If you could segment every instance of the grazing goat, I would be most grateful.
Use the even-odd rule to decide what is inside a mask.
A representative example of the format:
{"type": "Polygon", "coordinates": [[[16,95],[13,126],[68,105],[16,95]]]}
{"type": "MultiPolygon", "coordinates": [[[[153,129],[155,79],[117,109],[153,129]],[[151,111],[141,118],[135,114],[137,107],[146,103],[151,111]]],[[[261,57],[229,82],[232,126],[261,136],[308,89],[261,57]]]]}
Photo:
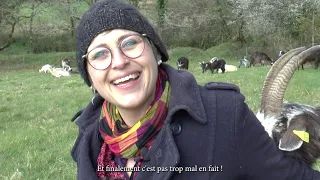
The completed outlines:
{"type": "MultiPolygon", "coordinates": [[[[304,71],[304,64],[309,63],[315,62],[314,63],[314,69],[317,70],[319,66],[320,62],[320,50],[318,51],[317,51],[311,54],[307,57],[305,58],[301,64],[302,71],[303,69],[304,71]]],[[[298,69],[299,71],[299,66],[298,69]]]]}
{"type": "Polygon", "coordinates": [[[47,73],[52,66],[48,64],[45,65],[41,67],[43,68],[39,69],[39,73],[43,72],[47,73]]]}
{"type": "Polygon", "coordinates": [[[273,61],[269,58],[267,54],[260,52],[255,52],[251,54],[250,59],[250,63],[249,67],[254,66],[255,66],[255,65],[260,63],[262,66],[267,65],[272,65],[273,61]]]}
{"type": "Polygon", "coordinates": [[[246,59],[246,56],[244,56],[244,58],[239,61],[239,65],[238,68],[242,67],[240,66],[249,67],[250,62],[246,59]]]}
{"type": "Polygon", "coordinates": [[[177,66],[178,70],[184,69],[188,70],[189,60],[188,58],[184,57],[180,57],[177,61],[177,66]]]}
{"type": "Polygon", "coordinates": [[[71,64],[71,60],[69,59],[63,59],[61,63],[62,63],[62,68],[63,68],[67,71],[72,71],[71,64]]]}
{"type": "Polygon", "coordinates": [[[225,67],[226,63],[225,60],[221,59],[219,60],[215,59],[217,60],[210,60],[209,68],[213,74],[214,71],[215,69],[218,74],[218,70],[221,69],[221,72],[224,73],[225,71],[225,67]]]}
{"type": "Polygon", "coordinates": [[[215,57],[213,58],[208,62],[199,62],[200,66],[201,66],[202,70],[203,73],[209,69],[210,69],[211,73],[213,73],[215,69],[217,73],[218,73],[220,69],[220,73],[224,73],[225,72],[225,68],[226,62],[222,59],[219,60],[215,57]]]}
{"type": "Polygon", "coordinates": [[[295,103],[289,103],[283,104],[283,99],[285,91],[292,76],[295,70],[311,55],[320,50],[320,45],[309,48],[303,47],[292,50],[279,58],[270,69],[265,80],[261,95],[261,101],[260,110],[257,115],[263,126],[280,150],[286,154],[303,162],[311,166],[316,160],[320,158],[320,107],[314,107],[307,105],[295,103]]]}
{"type": "Polygon", "coordinates": [[[210,66],[210,62],[206,62],[202,61],[204,62],[199,62],[200,65],[202,69],[202,73],[203,73],[208,70],[210,66]]]}

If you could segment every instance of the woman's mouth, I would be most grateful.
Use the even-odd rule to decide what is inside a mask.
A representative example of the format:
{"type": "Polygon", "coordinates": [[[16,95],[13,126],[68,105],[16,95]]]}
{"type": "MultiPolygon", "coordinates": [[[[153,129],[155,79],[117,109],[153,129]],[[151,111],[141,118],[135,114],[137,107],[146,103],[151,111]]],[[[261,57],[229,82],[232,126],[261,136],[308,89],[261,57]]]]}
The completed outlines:
{"type": "Polygon", "coordinates": [[[112,84],[116,86],[120,86],[128,84],[131,82],[135,81],[136,80],[140,77],[140,72],[135,72],[137,73],[130,74],[126,76],[120,78],[113,81],[112,80],[112,84]]]}

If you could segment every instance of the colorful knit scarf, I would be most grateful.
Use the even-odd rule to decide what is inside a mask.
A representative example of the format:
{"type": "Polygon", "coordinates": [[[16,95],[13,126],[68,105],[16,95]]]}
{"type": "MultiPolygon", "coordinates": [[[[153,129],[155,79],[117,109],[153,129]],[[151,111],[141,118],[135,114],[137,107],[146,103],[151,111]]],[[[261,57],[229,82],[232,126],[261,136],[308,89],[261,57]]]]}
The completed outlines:
{"type": "MultiPolygon", "coordinates": [[[[98,158],[98,166],[103,167],[116,167],[116,164],[113,159],[114,155],[127,159],[140,156],[140,149],[143,147],[150,147],[157,134],[158,134],[162,127],[167,114],[170,94],[170,86],[166,72],[159,68],[159,73],[157,81],[154,101],[153,101],[143,117],[132,127],[128,127],[123,120],[116,107],[110,103],[106,101],[103,104],[101,112],[101,118],[99,126],[100,134],[104,140],[104,144],[101,148],[100,154],[98,158]]],[[[122,177],[120,172],[97,172],[99,177],[118,178],[122,177]]]]}

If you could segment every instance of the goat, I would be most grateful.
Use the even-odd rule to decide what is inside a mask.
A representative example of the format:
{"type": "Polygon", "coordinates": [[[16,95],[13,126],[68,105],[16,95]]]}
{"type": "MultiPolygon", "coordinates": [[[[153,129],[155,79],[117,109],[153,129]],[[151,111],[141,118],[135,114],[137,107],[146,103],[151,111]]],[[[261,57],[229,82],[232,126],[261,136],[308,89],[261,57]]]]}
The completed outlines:
{"type": "Polygon", "coordinates": [[[57,77],[66,76],[70,76],[70,72],[66,70],[63,68],[56,68],[50,67],[50,69],[48,70],[53,76],[57,77]]]}
{"type": "Polygon", "coordinates": [[[217,60],[218,59],[213,60],[210,60],[209,68],[213,74],[214,70],[216,70],[217,74],[220,68],[221,70],[221,72],[224,73],[225,71],[225,67],[226,63],[225,60],[221,59],[217,60]]]}
{"type": "Polygon", "coordinates": [[[279,148],[282,151],[287,155],[297,159],[311,166],[316,160],[320,158],[320,107],[314,107],[307,105],[296,103],[287,103],[283,104],[283,99],[286,88],[294,72],[301,63],[311,55],[320,50],[320,45],[309,48],[305,47],[296,48],[290,51],[278,59],[270,69],[265,80],[261,95],[261,101],[260,110],[257,114],[258,118],[271,138],[279,148]]]}
{"type": "Polygon", "coordinates": [[[61,63],[62,63],[62,68],[63,68],[67,71],[72,71],[71,64],[71,60],[66,58],[67,59],[63,59],[61,63]]]}
{"type": "Polygon", "coordinates": [[[43,72],[46,73],[47,73],[52,66],[49,64],[47,64],[43,66],[41,67],[43,68],[39,69],[39,73],[43,72]]]}
{"type": "Polygon", "coordinates": [[[214,57],[208,62],[212,63],[217,60],[219,59],[216,57],[214,57]]]}
{"type": "Polygon", "coordinates": [[[179,70],[184,69],[188,70],[189,60],[188,58],[184,57],[180,57],[177,61],[177,69],[179,70]]]}
{"type": "Polygon", "coordinates": [[[242,67],[240,66],[249,67],[250,62],[246,59],[246,56],[244,56],[244,58],[239,61],[239,65],[238,68],[242,67]]]}
{"type": "MultiPolygon", "coordinates": [[[[320,62],[320,51],[317,51],[311,54],[306,58],[305,58],[301,64],[302,71],[303,69],[304,71],[304,64],[309,63],[315,62],[314,63],[314,69],[317,70],[319,66],[320,62]]],[[[299,71],[299,67],[298,65],[298,69],[299,71]]]]}
{"type": "Polygon", "coordinates": [[[202,61],[204,62],[199,62],[200,66],[202,69],[202,73],[203,73],[209,69],[209,66],[210,62],[206,62],[202,61]]]}
{"type": "Polygon", "coordinates": [[[250,63],[249,67],[254,66],[255,66],[255,65],[260,63],[262,65],[260,66],[268,65],[266,64],[271,65],[273,64],[273,62],[268,56],[266,53],[259,52],[255,52],[251,54],[250,59],[250,63]]]}
{"type": "MultiPolygon", "coordinates": [[[[233,65],[229,65],[225,64],[225,72],[233,72],[237,71],[238,68],[237,67],[233,65]]],[[[218,73],[222,73],[222,70],[220,69],[219,68],[218,73]]]]}
{"type": "Polygon", "coordinates": [[[280,50],[279,54],[278,55],[279,58],[287,52],[280,50]]]}

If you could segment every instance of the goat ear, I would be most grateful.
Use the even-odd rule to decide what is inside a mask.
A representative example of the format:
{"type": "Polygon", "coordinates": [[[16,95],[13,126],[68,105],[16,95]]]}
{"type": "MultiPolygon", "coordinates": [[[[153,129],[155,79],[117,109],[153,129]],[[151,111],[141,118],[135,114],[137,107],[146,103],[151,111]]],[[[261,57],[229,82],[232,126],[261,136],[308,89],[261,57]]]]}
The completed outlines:
{"type": "Polygon", "coordinates": [[[298,149],[302,146],[303,142],[303,141],[299,136],[294,133],[294,130],[303,131],[307,130],[306,129],[305,125],[304,125],[300,123],[293,123],[295,124],[290,124],[287,130],[284,134],[282,138],[280,139],[279,144],[279,149],[285,151],[293,151],[298,149]]]}

